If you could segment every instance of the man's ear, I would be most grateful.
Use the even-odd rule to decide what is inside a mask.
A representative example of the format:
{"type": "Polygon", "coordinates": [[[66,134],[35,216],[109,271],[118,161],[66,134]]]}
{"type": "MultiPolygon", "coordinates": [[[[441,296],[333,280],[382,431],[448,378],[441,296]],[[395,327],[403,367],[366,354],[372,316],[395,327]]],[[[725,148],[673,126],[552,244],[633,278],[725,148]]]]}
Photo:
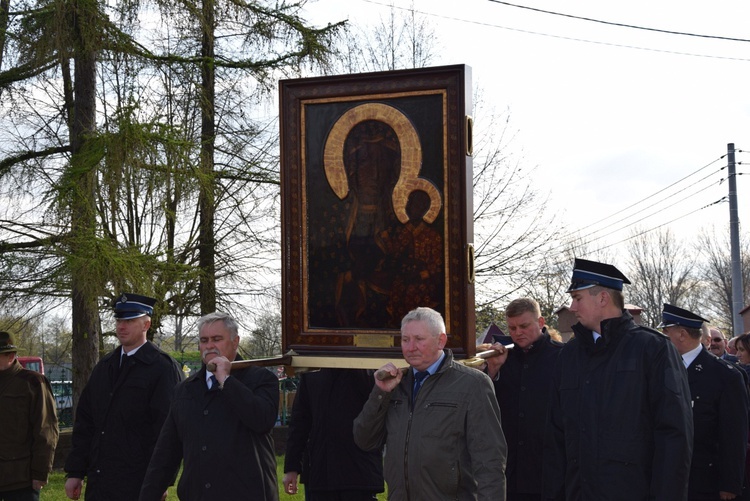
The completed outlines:
{"type": "Polygon", "coordinates": [[[538,319],[538,324],[540,329],[544,327],[546,324],[546,322],[543,316],[540,316],[538,319]]]}
{"type": "Polygon", "coordinates": [[[438,345],[441,350],[444,349],[444,348],[447,343],[447,334],[445,333],[441,333],[438,337],[438,345]]]}

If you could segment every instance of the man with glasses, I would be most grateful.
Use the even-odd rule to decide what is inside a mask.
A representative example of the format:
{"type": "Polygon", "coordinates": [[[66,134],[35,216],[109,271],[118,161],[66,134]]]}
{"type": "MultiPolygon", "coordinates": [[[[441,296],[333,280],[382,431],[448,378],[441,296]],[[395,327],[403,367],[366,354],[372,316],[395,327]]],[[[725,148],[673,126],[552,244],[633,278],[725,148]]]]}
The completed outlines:
{"type": "MultiPolygon", "coordinates": [[[[663,320],[659,327],[670,339],[681,356],[688,373],[688,381],[691,393],[694,428],[693,450],[688,489],[688,501],[731,500],[741,495],[742,491],[748,428],[748,416],[747,412],[748,398],[742,373],[735,365],[719,358],[705,350],[700,342],[701,326],[706,320],[696,314],[669,304],[664,304],[662,316],[663,320]]],[[[716,342],[713,335],[712,345],[716,342]]]]}
{"type": "Polygon", "coordinates": [[[718,357],[731,362],[737,362],[737,357],[728,353],[727,350],[727,341],[722,331],[715,327],[710,327],[710,345],[709,350],[718,357]]]}

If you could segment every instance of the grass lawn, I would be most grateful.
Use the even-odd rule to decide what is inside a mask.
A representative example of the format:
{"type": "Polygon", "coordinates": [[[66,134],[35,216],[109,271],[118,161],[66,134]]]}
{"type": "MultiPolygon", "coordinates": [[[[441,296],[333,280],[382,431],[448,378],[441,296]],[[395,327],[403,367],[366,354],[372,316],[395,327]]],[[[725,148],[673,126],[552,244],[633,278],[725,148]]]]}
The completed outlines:
{"type": "MultiPolygon", "coordinates": [[[[49,483],[44,488],[41,493],[40,499],[43,501],[69,501],[65,494],[64,486],[65,482],[65,474],[61,471],[54,471],[50,476],[49,483]]],[[[304,501],[304,485],[301,484],[298,494],[292,495],[288,495],[284,493],[279,482],[279,497],[280,501],[304,501]]],[[[277,476],[279,480],[283,477],[283,468],[284,456],[277,456],[277,476]]],[[[171,487],[168,491],[167,501],[178,501],[175,487],[171,487]]],[[[387,498],[384,492],[377,497],[381,501],[386,501],[387,498]]],[[[83,494],[80,499],[83,500],[83,494]]]]}

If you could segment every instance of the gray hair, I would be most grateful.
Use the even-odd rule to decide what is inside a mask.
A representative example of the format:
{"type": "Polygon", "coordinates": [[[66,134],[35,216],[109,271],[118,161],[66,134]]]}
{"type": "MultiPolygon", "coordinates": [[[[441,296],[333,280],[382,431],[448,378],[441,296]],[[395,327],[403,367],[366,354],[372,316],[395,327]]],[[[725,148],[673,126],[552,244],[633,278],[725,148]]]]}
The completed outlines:
{"type": "Polygon", "coordinates": [[[433,309],[426,307],[419,307],[412,310],[403,317],[401,324],[402,332],[405,325],[410,322],[417,321],[421,321],[426,323],[430,332],[434,337],[438,337],[442,333],[446,333],[445,323],[441,314],[433,309]]]}
{"type": "Polygon", "coordinates": [[[204,326],[211,324],[218,321],[221,321],[230,334],[231,339],[235,339],[238,335],[239,326],[235,319],[227,313],[219,312],[215,312],[202,316],[197,322],[199,336],[204,326]]]}

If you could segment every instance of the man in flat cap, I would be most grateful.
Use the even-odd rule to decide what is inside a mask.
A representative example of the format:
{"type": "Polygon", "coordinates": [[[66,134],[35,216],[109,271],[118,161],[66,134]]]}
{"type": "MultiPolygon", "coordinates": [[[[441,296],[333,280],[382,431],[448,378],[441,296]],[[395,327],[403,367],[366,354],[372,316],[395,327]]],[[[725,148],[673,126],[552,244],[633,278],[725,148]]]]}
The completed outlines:
{"type": "Polygon", "coordinates": [[[152,452],[167,414],[173,389],[182,378],[180,367],[174,359],[146,339],[156,299],[124,292],[115,302],[116,335],[121,344],[117,349],[103,357],[94,369],[77,406],[72,438],[72,448],[64,466],[68,477],[65,485],[66,495],[71,499],[78,500],[82,491],[83,479],[87,478],[85,496],[86,501],[132,501],[137,499],[152,452]]]}
{"type": "Polygon", "coordinates": [[[44,375],[23,368],[17,359],[17,349],[12,334],[2,331],[0,335],[0,500],[17,501],[35,501],[39,499],[39,492],[46,483],[53,464],[54,454],[58,438],[58,423],[50,383],[44,375]]]}
{"type": "Polygon", "coordinates": [[[576,258],[569,292],[572,299],[570,309],[579,321],[573,328],[575,336],[561,351],[554,376],[549,424],[546,428],[543,482],[544,499],[554,500],[661,501],[685,501],[692,450],[693,424],[687,374],[676,349],[665,335],[655,330],[637,325],[624,307],[623,285],[631,282],[612,265],[576,258]]]}
{"type": "Polygon", "coordinates": [[[659,327],[670,339],[681,356],[688,373],[688,380],[691,392],[694,427],[694,443],[688,490],[688,501],[729,500],[739,497],[742,493],[748,426],[748,397],[743,374],[738,367],[706,350],[701,343],[701,326],[707,320],[687,310],[664,303],[662,315],[663,320],[659,327]]]}

